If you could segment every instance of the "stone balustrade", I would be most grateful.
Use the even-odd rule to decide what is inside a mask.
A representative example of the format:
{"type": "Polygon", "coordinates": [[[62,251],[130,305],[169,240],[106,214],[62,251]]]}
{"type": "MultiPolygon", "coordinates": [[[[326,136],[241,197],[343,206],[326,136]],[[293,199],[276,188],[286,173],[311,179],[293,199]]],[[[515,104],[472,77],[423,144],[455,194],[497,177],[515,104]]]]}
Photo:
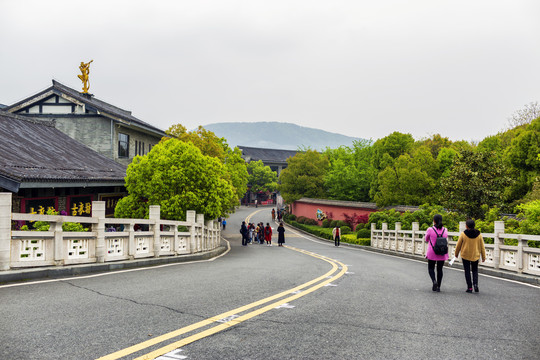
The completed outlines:
{"type": "Polygon", "coordinates": [[[149,219],[122,219],[105,217],[105,202],[101,201],[92,202],[92,217],[83,217],[11,213],[11,193],[0,193],[0,270],[46,266],[59,266],[88,263],[100,263],[141,258],[182,255],[212,250],[220,245],[220,226],[216,220],[205,221],[204,216],[193,211],[187,211],[186,221],[160,220],[160,206],[150,206],[149,219]],[[12,231],[12,221],[45,221],[50,223],[49,231],[12,231]],[[88,232],[63,232],[62,225],[67,222],[80,223],[89,228],[88,232]],[[188,231],[179,231],[178,226],[182,226],[188,231]],[[112,227],[117,231],[109,231],[112,227]]]}
{"type": "MultiPolygon", "coordinates": [[[[528,246],[528,240],[540,241],[540,235],[514,234],[505,233],[504,221],[495,221],[494,233],[482,233],[483,239],[493,239],[493,244],[485,244],[486,254],[486,260],[484,263],[480,262],[481,266],[507,270],[519,273],[525,273],[535,275],[540,275],[540,248],[533,248],[528,246]],[[514,239],[518,241],[518,246],[504,245],[504,239],[514,239]]],[[[371,223],[371,246],[377,248],[392,252],[416,255],[424,257],[426,253],[428,244],[424,241],[425,231],[420,231],[419,226],[416,222],[412,224],[412,230],[401,230],[401,223],[397,222],[394,230],[390,230],[387,223],[382,223],[382,229],[377,229],[375,223],[371,223]]],[[[454,252],[460,233],[465,230],[465,222],[460,222],[460,232],[448,232],[449,252],[451,258],[454,252]]]]}

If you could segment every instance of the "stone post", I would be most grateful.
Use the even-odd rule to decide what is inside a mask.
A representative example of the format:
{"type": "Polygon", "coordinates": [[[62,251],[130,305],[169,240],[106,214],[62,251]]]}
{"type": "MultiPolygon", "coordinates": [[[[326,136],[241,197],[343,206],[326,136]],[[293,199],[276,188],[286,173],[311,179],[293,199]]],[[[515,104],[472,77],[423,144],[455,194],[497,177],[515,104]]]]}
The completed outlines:
{"type": "Polygon", "coordinates": [[[54,262],[56,266],[60,266],[64,265],[64,245],[63,236],[62,221],[57,217],[56,221],[51,224],[50,228],[54,233],[54,262]]]}
{"type": "Polygon", "coordinates": [[[504,221],[495,221],[494,224],[494,231],[495,235],[494,240],[494,246],[493,257],[494,267],[495,269],[499,269],[500,263],[500,245],[505,243],[504,242],[504,238],[503,240],[499,235],[504,233],[505,231],[505,226],[504,221]]]}
{"type": "MultiPolygon", "coordinates": [[[[412,254],[416,254],[416,240],[417,242],[416,236],[419,231],[419,223],[417,222],[413,222],[412,225],[412,254]]],[[[423,246],[422,247],[422,255],[425,254],[425,244],[426,243],[422,242],[423,246]]]]}
{"type": "MultiPolygon", "coordinates": [[[[382,223],[382,241],[381,248],[385,249],[385,244],[386,236],[385,234],[388,230],[388,224],[386,223],[382,223]]],[[[390,242],[389,238],[388,241],[389,242],[390,242]]]]}
{"type": "Polygon", "coordinates": [[[374,241],[374,233],[376,229],[376,223],[371,223],[371,236],[370,234],[371,240],[371,246],[374,247],[378,247],[376,242],[375,244],[374,241]]]}
{"type": "Polygon", "coordinates": [[[198,252],[202,251],[203,240],[205,237],[204,215],[205,214],[197,214],[196,218],[197,220],[197,222],[200,226],[200,234],[197,239],[197,250],[198,252]]]}
{"type": "Polygon", "coordinates": [[[92,217],[98,219],[98,223],[93,225],[97,226],[95,230],[96,234],[96,251],[95,251],[97,263],[104,263],[106,254],[105,233],[105,201],[92,201],[92,217]]]}
{"type": "Polygon", "coordinates": [[[399,240],[399,232],[401,232],[401,222],[396,222],[395,225],[395,251],[397,252],[399,248],[398,242],[399,240]]]}
{"type": "Polygon", "coordinates": [[[153,247],[154,257],[159,257],[161,250],[160,227],[160,205],[149,205],[149,219],[154,220],[153,229],[153,247]]]}
{"type": "Polygon", "coordinates": [[[528,240],[523,240],[521,235],[520,233],[517,237],[518,242],[517,249],[517,257],[516,261],[517,271],[520,275],[523,271],[523,266],[524,260],[523,262],[524,253],[523,249],[524,245],[524,242],[526,245],[527,241],[528,240]]]}
{"type": "Polygon", "coordinates": [[[192,253],[196,252],[196,244],[195,240],[196,230],[196,212],[192,210],[188,210],[186,213],[186,221],[189,222],[190,240],[188,246],[188,253],[192,253]]]}
{"type": "Polygon", "coordinates": [[[129,223],[124,226],[124,231],[126,231],[127,229],[128,235],[128,253],[129,259],[133,260],[135,257],[137,249],[137,246],[135,242],[135,236],[134,225],[133,223],[129,223]]]}
{"type": "Polygon", "coordinates": [[[10,270],[10,255],[11,239],[12,197],[12,193],[0,193],[0,270],[10,270]]]}
{"type": "Polygon", "coordinates": [[[460,221],[459,224],[459,233],[461,233],[466,230],[466,222],[464,221],[460,221]]]}

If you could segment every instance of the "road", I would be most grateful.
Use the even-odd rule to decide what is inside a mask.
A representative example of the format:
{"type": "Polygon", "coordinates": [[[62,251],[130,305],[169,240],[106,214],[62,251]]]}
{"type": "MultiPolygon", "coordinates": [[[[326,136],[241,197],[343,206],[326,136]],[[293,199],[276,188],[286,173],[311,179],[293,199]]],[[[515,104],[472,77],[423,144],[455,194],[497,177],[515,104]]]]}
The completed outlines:
{"type": "Polygon", "coordinates": [[[434,359],[474,358],[481,359],[538,359],[540,352],[539,322],[540,291],[538,287],[481,275],[479,280],[480,294],[466,294],[463,272],[446,267],[441,293],[432,292],[426,263],[333,244],[307,236],[287,227],[285,247],[258,245],[241,246],[239,226],[242,219],[270,222],[270,208],[243,208],[229,219],[223,235],[230,241],[231,250],[213,261],[185,263],[23,284],[0,285],[0,359],[153,359],[434,359]]]}

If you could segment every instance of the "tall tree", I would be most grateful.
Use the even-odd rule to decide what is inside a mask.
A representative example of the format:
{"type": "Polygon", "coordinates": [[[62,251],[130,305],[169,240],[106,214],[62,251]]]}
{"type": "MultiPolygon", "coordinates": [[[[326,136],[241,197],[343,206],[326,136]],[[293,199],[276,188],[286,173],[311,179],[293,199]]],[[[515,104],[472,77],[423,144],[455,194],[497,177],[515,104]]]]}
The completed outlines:
{"type": "Polygon", "coordinates": [[[277,176],[276,172],[272,171],[270,167],[265,165],[261,160],[249,162],[247,168],[249,174],[248,179],[248,184],[253,192],[268,191],[275,191],[277,188],[277,176]]]}
{"type": "Polygon", "coordinates": [[[324,198],[326,195],[324,188],[324,176],[329,165],[327,157],[313,150],[306,150],[308,151],[298,153],[287,160],[288,166],[281,173],[279,178],[281,183],[278,188],[285,202],[291,203],[303,197],[320,198],[324,198]]]}
{"type": "Polygon", "coordinates": [[[191,209],[203,214],[206,218],[213,219],[223,215],[230,211],[232,202],[235,197],[233,186],[229,180],[225,167],[217,158],[203,155],[199,149],[191,143],[172,138],[158,143],[146,156],[137,156],[127,168],[126,185],[129,195],[119,201],[115,211],[115,217],[140,218],[148,218],[149,205],[161,205],[161,218],[173,220],[185,220],[186,211],[191,209]]]}
{"type": "Polygon", "coordinates": [[[443,193],[441,200],[442,204],[447,208],[461,212],[472,218],[480,218],[485,214],[482,205],[493,206],[501,206],[503,203],[503,191],[512,181],[508,174],[507,170],[503,163],[493,153],[487,152],[482,152],[462,151],[455,159],[454,164],[448,177],[442,179],[441,182],[443,193]]]}

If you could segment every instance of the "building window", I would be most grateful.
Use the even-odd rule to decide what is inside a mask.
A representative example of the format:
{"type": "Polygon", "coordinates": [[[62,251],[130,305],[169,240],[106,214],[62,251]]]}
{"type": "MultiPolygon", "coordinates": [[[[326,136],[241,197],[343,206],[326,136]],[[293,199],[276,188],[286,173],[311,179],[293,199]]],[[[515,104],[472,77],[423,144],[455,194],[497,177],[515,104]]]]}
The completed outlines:
{"type": "Polygon", "coordinates": [[[135,156],[140,154],[137,153],[138,147],[138,142],[139,141],[135,140],[135,145],[134,149],[136,150],[134,150],[135,152],[134,154],[135,156]]]}
{"type": "Polygon", "coordinates": [[[120,133],[118,135],[118,157],[121,158],[129,158],[129,135],[120,133]]]}
{"type": "Polygon", "coordinates": [[[150,144],[148,144],[148,152],[150,152],[152,148],[152,145],[150,144]]]}

